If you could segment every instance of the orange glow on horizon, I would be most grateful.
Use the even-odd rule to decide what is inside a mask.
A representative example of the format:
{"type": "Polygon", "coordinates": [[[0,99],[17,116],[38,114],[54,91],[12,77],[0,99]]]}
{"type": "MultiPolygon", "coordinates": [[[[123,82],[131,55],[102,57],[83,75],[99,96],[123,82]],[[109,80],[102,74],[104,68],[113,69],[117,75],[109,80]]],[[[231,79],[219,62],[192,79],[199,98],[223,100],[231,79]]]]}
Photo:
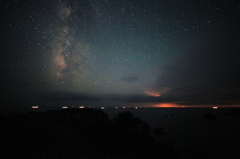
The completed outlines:
{"type": "Polygon", "coordinates": [[[155,104],[154,107],[161,108],[184,108],[187,106],[180,106],[176,104],[172,103],[161,103],[159,104],[155,104]]]}
{"type": "Polygon", "coordinates": [[[240,106],[240,105],[217,105],[219,106],[213,105],[215,106],[211,105],[189,105],[185,106],[181,105],[178,105],[174,103],[161,103],[157,104],[154,104],[153,107],[160,108],[210,108],[214,109],[223,108],[229,108],[227,107],[232,108],[230,107],[239,108],[240,106]]]}

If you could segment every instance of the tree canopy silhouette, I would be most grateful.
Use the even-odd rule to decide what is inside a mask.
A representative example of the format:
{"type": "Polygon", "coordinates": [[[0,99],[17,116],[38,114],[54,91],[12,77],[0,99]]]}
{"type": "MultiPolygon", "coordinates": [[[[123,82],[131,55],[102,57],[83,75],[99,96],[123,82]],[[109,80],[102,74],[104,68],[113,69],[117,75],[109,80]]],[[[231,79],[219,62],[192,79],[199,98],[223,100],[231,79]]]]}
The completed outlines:
{"type": "Polygon", "coordinates": [[[163,130],[163,128],[161,127],[156,127],[153,129],[153,133],[157,136],[158,140],[159,145],[160,143],[160,139],[167,135],[163,130]]]}
{"type": "Polygon", "coordinates": [[[139,119],[140,118],[133,117],[133,115],[132,113],[128,111],[124,111],[124,112],[119,113],[113,118],[113,122],[117,128],[124,131],[125,130],[138,134],[142,134],[149,135],[151,130],[148,124],[144,121],[139,119]]]}

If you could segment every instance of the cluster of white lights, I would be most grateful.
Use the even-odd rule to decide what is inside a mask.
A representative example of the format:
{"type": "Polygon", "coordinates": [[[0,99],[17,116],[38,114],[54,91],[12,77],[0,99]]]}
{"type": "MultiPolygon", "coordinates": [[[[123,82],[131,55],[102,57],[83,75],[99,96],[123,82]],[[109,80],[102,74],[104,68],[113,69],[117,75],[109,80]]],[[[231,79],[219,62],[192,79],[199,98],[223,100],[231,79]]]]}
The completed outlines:
{"type": "MultiPolygon", "coordinates": [[[[85,108],[94,108],[94,106],[79,106],[78,108],[82,109],[85,108]]],[[[74,108],[74,106],[62,106],[61,108],[63,109],[74,108]]],[[[34,109],[38,109],[40,107],[38,106],[33,106],[30,108],[34,109]]],[[[127,108],[134,108],[132,107],[129,107],[124,106],[121,108],[126,109],[127,108]]],[[[136,108],[134,109],[143,108],[149,108],[147,107],[133,107],[136,108]]],[[[100,109],[105,109],[105,107],[100,107],[100,109]]],[[[118,109],[122,107],[119,107],[115,107],[115,109],[118,109]]],[[[218,109],[218,107],[213,107],[213,109],[218,109]]]]}

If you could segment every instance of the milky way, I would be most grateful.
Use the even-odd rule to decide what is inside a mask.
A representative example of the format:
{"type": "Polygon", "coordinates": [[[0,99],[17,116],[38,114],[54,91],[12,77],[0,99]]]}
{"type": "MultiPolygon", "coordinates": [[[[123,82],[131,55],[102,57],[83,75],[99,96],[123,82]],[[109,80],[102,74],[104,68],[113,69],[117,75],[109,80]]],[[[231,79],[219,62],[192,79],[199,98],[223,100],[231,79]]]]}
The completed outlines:
{"type": "Polygon", "coordinates": [[[55,26],[54,30],[51,36],[52,40],[50,49],[48,50],[52,55],[52,62],[51,66],[52,78],[61,83],[62,84],[71,83],[75,86],[78,85],[79,87],[82,82],[87,70],[88,70],[89,66],[86,66],[87,61],[90,56],[90,52],[87,49],[86,45],[81,38],[81,35],[77,31],[78,28],[77,23],[80,20],[76,12],[77,8],[76,4],[71,5],[66,1],[59,1],[56,5],[55,11],[57,15],[53,25],[55,26]]]}

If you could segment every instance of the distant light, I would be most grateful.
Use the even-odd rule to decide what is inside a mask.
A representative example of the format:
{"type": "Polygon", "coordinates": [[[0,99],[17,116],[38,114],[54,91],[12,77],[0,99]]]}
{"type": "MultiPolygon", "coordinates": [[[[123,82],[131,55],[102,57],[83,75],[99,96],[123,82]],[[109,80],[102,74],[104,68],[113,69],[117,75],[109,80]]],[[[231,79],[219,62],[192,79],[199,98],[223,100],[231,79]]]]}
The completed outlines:
{"type": "Polygon", "coordinates": [[[117,109],[118,109],[118,107],[114,107],[117,109]]]}
{"type": "Polygon", "coordinates": [[[65,109],[69,108],[66,106],[61,107],[64,109],[65,109]]]}
{"type": "Polygon", "coordinates": [[[106,109],[103,107],[101,107],[101,109],[106,109]]]}
{"type": "Polygon", "coordinates": [[[79,106],[79,108],[85,108],[85,106],[79,106]]]}
{"type": "Polygon", "coordinates": [[[172,117],[172,115],[170,114],[168,114],[167,117],[172,117]]]}
{"type": "Polygon", "coordinates": [[[138,107],[135,107],[135,109],[138,109],[138,107]]]}
{"type": "Polygon", "coordinates": [[[213,107],[213,109],[218,109],[218,107],[213,107]]]}
{"type": "Polygon", "coordinates": [[[32,106],[32,109],[38,109],[38,106],[32,106]]]}
{"type": "Polygon", "coordinates": [[[125,109],[127,107],[122,107],[125,109]]]}

